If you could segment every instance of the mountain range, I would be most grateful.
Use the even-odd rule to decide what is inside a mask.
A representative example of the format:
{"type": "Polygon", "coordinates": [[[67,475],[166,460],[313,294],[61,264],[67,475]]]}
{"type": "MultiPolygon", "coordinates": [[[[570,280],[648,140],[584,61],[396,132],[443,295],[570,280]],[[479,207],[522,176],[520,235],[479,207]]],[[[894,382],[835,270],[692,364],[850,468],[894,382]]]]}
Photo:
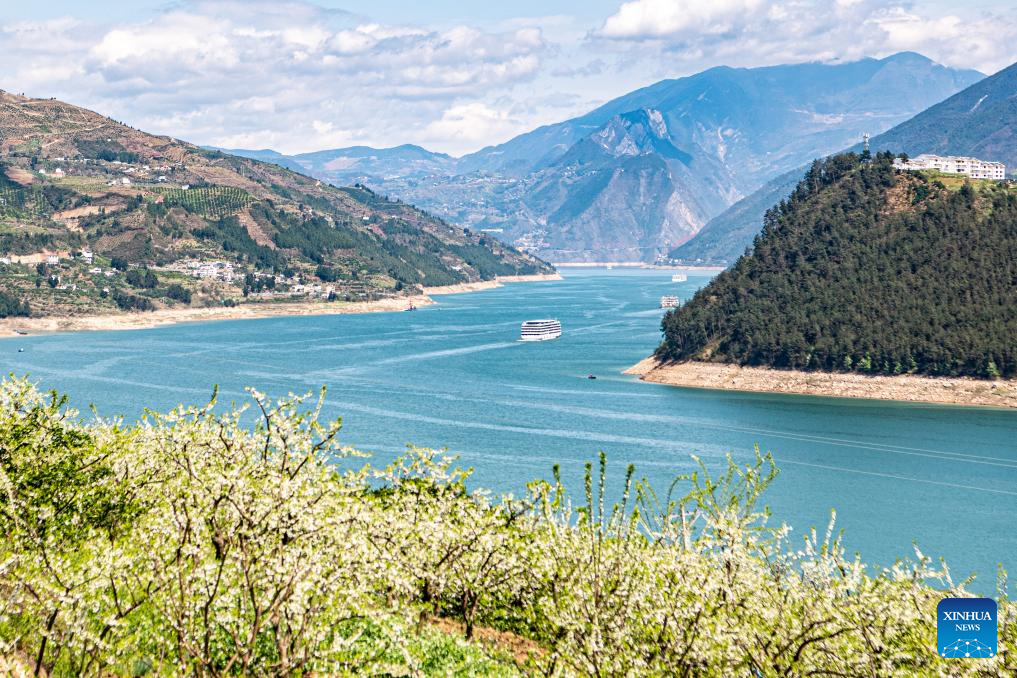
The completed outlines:
{"type": "MultiPolygon", "coordinates": [[[[968,156],[1003,162],[1011,169],[1017,166],[1017,63],[972,85],[872,139],[870,145],[873,151],[887,150],[914,156],[925,153],[968,156]]],[[[788,195],[806,171],[806,167],[799,167],[769,182],[710,221],[693,239],[671,252],[671,258],[690,263],[712,263],[729,264],[742,254],[762,227],[764,213],[788,195]]],[[[852,150],[860,150],[860,145],[855,145],[852,150]]]]}
{"type": "Polygon", "coordinates": [[[485,280],[499,276],[551,272],[549,265],[487,235],[469,232],[404,203],[386,199],[363,187],[337,187],[280,166],[292,163],[267,151],[260,154],[271,162],[235,156],[136,130],[96,113],[53,99],[36,99],[0,92],[0,308],[36,315],[79,315],[186,305],[211,305],[306,298],[373,299],[419,288],[485,280]]]}
{"type": "Polygon", "coordinates": [[[712,218],[769,181],[815,158],[849,146],[864,133],[880,133],[984,77],[979,72],[946,68],[916,53],[902,53],[884,58],[832,64],[811,63],[753,68],[716,67],[692,76],[658,82],[615,99],[582,116],[544,127],[457,159],[412,146],[383,149],[353,148],[277,157],[270,151],[229,151],[284,163],[334,183],[362,183],[474,229],[486,229],[544,258],[557,261],[651,261],[693,237],[712,218]]]}

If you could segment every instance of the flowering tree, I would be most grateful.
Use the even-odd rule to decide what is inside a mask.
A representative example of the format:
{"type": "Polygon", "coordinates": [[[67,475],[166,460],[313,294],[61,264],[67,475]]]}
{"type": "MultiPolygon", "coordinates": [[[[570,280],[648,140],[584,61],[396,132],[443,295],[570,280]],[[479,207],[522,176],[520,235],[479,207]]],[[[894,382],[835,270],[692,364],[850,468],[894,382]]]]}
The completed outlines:
{"type": "Polygon", "coordinates": [[[935,646],[935,608],[942,597],[972,595],[923,554],[873,575],[858,558],[847,558],[832,520],[823,535],[813,531],[794,547],[785,526],[773,526],[760,498],[777,473],[772,458],[759,454],[746,466],[730,460],[719,474],[705,467],[678,479],[663,498],[628,470],[618,503],[606,507],[606,458],[588,469],[578,504],[559,479],[531,484],[525,501],[469,488],[469,474],[441,452],[413,448],[382,471],[373,469],[337,441],[341,422],[320,420],[322,402],[294,396],[275,402],[252,390],[250,407],[219,410],[215,402],[147,416],[136,425],[98,419],[86,425],[55,393],[42,393],[25,380],[10,379],[0,389],[0,672],[58,676],[199,675],[478,674],[747,676],[888,676],[1017,675],[1017,606],[1008,600],[1005,572],[999,581],[999,653],[991,659],[952,663],[938,658],[935,646]],[[480,643],[480,636],[526,646],[512,655],[480,643]],[[462,623],[459,638],[446,634],[448,617],[462,623]]]}

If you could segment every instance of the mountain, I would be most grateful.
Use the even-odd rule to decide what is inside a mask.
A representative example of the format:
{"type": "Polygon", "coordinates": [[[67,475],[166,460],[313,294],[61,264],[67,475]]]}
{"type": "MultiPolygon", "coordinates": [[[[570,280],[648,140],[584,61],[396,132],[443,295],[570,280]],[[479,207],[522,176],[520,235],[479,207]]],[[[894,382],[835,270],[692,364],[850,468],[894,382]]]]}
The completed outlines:
{"type": "Polygon", "coordinates": [[[915,373],[942,376],[1003,377],[1017,376],[1017,236],[1017,189],[987,180],[945,183],[924,173],[900,172],[892,167],[893,154],[886,151],[868,163],[855,154],[838,155],[814,164],[785,203],[770,212],[753,249],[702,289],[685,306],[664,316],[664,339],[656,355],[666,361],[698,360],[780,368],[889,374],[915,373]]]}
{"type": "Polygon", "coordinates": [[[407,180],[434,174],[451,174],[455,165],[455,160],[447,154],[433,152],[416,145],[405,144],[397,147],[379,149],[363,146],[326,150],[286,156],[271,150],[219,149],[232,154],[276,163],[294,170],[312,175],[338,185],[366,184],[379,186],[396,177],[407,180]]]}
{"type": "Polygon", "coordinates": [[[347,149],[292,157],[312,175],[331,181],[358,181],[472,228],[498,232],[500,237],[552,261],[651,261],[694,236],[712,218],[774,178],[820,156],[849,146],[864,132],[881,132],[983,77],[977,72],[948,69],[914,53],[903,53],[884,58],[837,64],[812,63],[748,69],[718,67],[684,78],[662,81],[619,97],[582,116],[538,129],[455,160],[417,149],[389,155],[387,151],[347,149]]]}
{"type": "MultiPolygon", "coordinates": [[[[1017,68],[1014,64],[976,83],[871,140],[871,147],[876,150],[888,150],[913,156],[924,153],[971,156],[1004,162],[1012,171],[1017,165],[1017,68]]],[[[795,180],[803,175],[806,167],[801,168],[764,186],[710,221],[695,238],[671,252],[672,258],[687,262],[697,261],[726,264],[733,261],[749,246],[762,225],[763,215],[767,209],[789,194],[795,180]]]]}
{"type": "Polygon", "coordinates": [[[762,187],[734,204],[713,218],[690,240],[669,253],[668,257],[681,263],[695,265],[728,265],[734,262],[751,244],[761,227],[763,216],[766,211],[790,195],[807,170],[800,166],[768,182],[762,187]]]}
{"type": "Polygon", "coordinates": [[[167,306],[226,304],[307,297],[360,299],[394,295],[425,285],[441,285],[489,279],[498,275],[541,273],[551,270],[548,265],[486,235],[470,233],[399,201],[388,200],[363,187],[338,188],[285,168],[288,159],[271,151],[255,151],[261,160],[239,157],[138,131],[95,113],[55,100],[38,100],[0,92],[0,253],[4,258],[0,270],[0,311],[24,313],[26,301],[33,315],[86,314],[167,306]]]}
{"type": "Polygon", "coordinates": [[[270,149],[251,150],[243,149],[225,149],[207,146],[203,146],[202,149],[213,151],[220,151],[235,155],[244,157],[269,163],[273,163],[290,170],[298,172],[304,172],[305,168],[297,161],[291,157],[270,149]]]}

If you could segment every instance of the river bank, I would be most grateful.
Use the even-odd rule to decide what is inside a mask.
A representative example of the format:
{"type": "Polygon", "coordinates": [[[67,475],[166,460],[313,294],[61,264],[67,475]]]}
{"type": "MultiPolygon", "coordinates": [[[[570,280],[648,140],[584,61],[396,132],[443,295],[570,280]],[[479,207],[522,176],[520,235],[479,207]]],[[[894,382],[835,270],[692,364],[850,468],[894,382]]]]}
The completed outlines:
{"type": "Polygon", "coordinates": [[[626,262],[552,262],[556,268],[616,268],[662,270],[674,270],[712,272],[719,272],[725,270],[725,266],[701,265],[660,265],[637,261],[628,261],[626,262]]]}
{"type": "Polygon", "coordinates": [[[540,274],[505,276],[499,276],[492,280],[463,283],[453,285],[429,287],[423,289],[424,295],[433,296],[464,293],[497,288],[506,283],[523,282],[533,282],[556,281],[562,279],[561,275],[557,272],[549,274],[540,274]]]}
{"type": "Polygon", "coordinates": [[[779,393],[947,404],[1017,408],[1017,380],[986,380],[909,375],[889,376],[869,376],[852,373],[819,373],[690,361],[676,364],[661,364],[651,357],[624,371],[648,382],[684,387],[755,392],[779,393]]]}
{"type": "Polygon", "coordinates": [[[430,297],[469,292],[499,287],[506,283],[560,280],[561,276],[555,273],[524,276],[504,276],[494,280],[456,285],[424,288],[423,294],[360,302],[309,302],[252,303],[231,307],[186,308],[161,309],[155,311],[83,316],[55,316],[35,318],[8,318],[0,320],[0,337],[27,334],[91,331],[103,331],[147,329],[181,323],[249,319],[282,316],[298,316],[352,314],[402,311],[411,306],[421,307],[437,303],[430,297]]]}

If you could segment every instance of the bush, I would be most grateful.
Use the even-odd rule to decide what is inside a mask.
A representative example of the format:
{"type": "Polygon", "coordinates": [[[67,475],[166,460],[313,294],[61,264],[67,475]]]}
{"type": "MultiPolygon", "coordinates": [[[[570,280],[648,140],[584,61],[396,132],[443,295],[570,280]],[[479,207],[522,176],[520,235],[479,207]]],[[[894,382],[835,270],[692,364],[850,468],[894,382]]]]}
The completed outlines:
{"type": "Polygon", "coordinates": [[[130,311],[136,310],[139,311],[149,311],[154,310],[154,306],[150,299],[143,297],[130,294],[120,290],[116,290],[112,296],[114,301],[121,310],[130,311]]]}
{"type": "Polygon", "coordinates": [[[147,289],[153,289],[157,286],[158,282],[157,276],[150,270],[146,269],[133,269],[128,271],[125,278],[127,283],[135,287],[147,289]]]}
{"type": "Polygon", "coordinates": [[[758,501],[776,474],[772,458],[759,455],[747,466],[732,464],[717,478],[702,470],[676,480],[673,494],[659,498],[629,471],[620,501],[606,507],[604,456],[597,473],[588,465],[584,499],[574,506],[560,480],[533,483],[524,501],[468,489],[468,474],[440,453],[415,448],[382,471],[366,465],[337,440],[341,423],[318,420],[325,393],[310,410],[299,397],[273,402],[252,390],[253,413],[208,405],[149,415],[135,427],[104,419],[84,426],[57,394],[42,394],[24,380],[7,380],[0,390],[0,658],[15,652],[53,675],[201,675],[473,674],[761,676],[794,675],[1012,675],[1017,668],[1017,606],[999,595],[999,654],[971,663],[939,660],[935,650],[936,603],[945,596],[971,596],[924,556],[873,575],[857,558],[846,558],[831,526],[822,537],[812,533],[800,549],[789,549],[786,529],[769,527],[758,501]],[[519,667],[463,639],[452,643],[431,625],[435,615],[459,619],[467,637],[483,624],[509,630],[531,649],[519,667]]]}
{"type": "Polygon", "coordinates": [[[18,298],[4,291],[0,291],[0,318],[4,318],[13,316],[22,317],[27,317],[31,315],[31,311],[28,302],[18,298]]]}
{"type": "Polygon", "coordinates": [[[173,283],[167,289],[166,296],[171,299],[182,302],[187,304],[191,303],[192,297],[192,292],[179,284],[173,283]]]}

